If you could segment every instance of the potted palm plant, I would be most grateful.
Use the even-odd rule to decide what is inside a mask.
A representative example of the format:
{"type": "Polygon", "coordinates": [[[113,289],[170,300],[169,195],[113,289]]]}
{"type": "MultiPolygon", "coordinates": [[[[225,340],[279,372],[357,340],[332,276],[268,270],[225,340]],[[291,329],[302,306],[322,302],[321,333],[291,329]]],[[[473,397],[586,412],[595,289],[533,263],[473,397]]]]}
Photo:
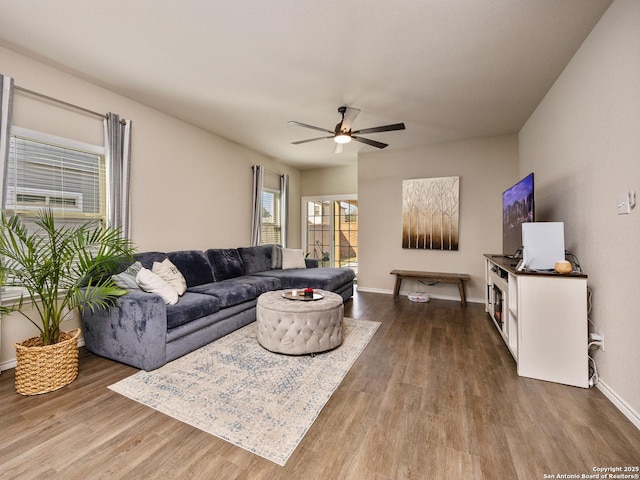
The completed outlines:
{"type": "Polygon", "coordinates": [[[40,335],[17,344],[16,390],[25,395],[44,393],[63,387],[75,379],[78,373],[78,356],[77,341],[80,331],[63,332],[60,328],[62,322],[78,309],[108,307],[126,292],[115,285],[110,275],[118,265],[132,256],[134,249],[130,241],[121,237],[119,229],[101,227],[96,221],[74,226],[57,226],[51,210],[41,210],[35,221],[36,229],[28,229],[18,216],[8,216],[4,211],[0,212],[0,286],[17,287],[18,297],[13,303],[0,306],[0,314],[16,312],[38,328],[40,335]]]}

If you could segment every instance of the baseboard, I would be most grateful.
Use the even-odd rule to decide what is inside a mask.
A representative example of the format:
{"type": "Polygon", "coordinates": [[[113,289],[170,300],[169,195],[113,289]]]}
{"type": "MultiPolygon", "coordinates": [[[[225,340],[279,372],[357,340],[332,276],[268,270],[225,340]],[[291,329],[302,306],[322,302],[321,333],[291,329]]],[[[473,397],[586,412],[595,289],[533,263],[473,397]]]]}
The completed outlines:
{"type": "MultiPolygon", "coordinates": [[[[357,291],[361,292],[376,293],[392,295],[394,290],[373,288],[358,286],[357,291]]],[[[425,292],[429,294],[430,298],[444,300],[456,301],[460,301],[459,295],[450,295],[434,294],[431,292],[425,292]]],[[[479,303],[484,304],[485,301],[484,298],[480,299],[467,297],[466,299],[467,303],[479,303]]],[[[399,296],[408,296],[408,294],[413,292],[405,291],[400,290],[399,296]]]]}
{"type": "MultiPolygon", "coordinates": [[[[11,369],[16,367],[17,363],[15,356],[14,358],[7,360],[4,362],[0,363],[0,372],[11,369]]],[[[78,347],[81,347],[85,345],[85,342],[83,336],[78,337],[78,347]]]]}
{"type": "Polygon", "coordinates": [[[0,372],[11,369],[16,367],[16,359],[14,358],[15,359],[8,360],[4,362],[0,363],[0,372]]]}
{"type": "Polygon", "coordinates": [[[640,414],[637,412],[630,406],[612,389],[600,379],[596,386],[625,416],[633,423],[636,428],[640,430],[640,414]]]}
{"type": "Polygon", "coordinates": [[[387,294],[391,294],[394,292],[391,290],[381,289],[365,287],[358,285],[357,287],[357,291],[359,292],[376,293],[387,294]]]}

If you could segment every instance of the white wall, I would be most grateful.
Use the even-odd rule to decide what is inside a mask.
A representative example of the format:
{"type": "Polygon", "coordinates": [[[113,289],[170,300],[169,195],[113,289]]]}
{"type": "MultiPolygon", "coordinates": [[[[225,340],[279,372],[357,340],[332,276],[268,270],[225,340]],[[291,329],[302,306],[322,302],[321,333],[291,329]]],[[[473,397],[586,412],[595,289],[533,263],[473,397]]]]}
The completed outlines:
{"type": "MultiPolygon", "coordinates": [[[[389,292],[393,290],[395,277],[390,275],[391,270],[400,269],[444,272],[467,273],[473,276],[466,293],[469,301],[484,302],[484,253],[502,253],[502,221],[501,204],[502,192],[518,180],[518,136],[512,135],[421,147],[413,149],[362,154],[358,162],[359,240],[359,257],[358,288],[364,290],[389,292]],[[402,210],[402,181],[406,179],[460,176],[459,251],[402,249],[401,244],[402,210]]],[[[424,287],[405,281],[401,291],[426,291],[435,297],[459,299],[456,285],[424,287]]]]}
{"type": "Polygon", "coordinates": [[[588,284],[593,294],[590,330],[605,333],[605,350],[594,352],[603,389],[640,427],[640,319],[639,310],[640,274],[640,206],[627,215],[616,215],[617,195],[630,191],[640,192],[640,5],[637,0],[616,0],[599,22],[519,134],[520,152],[520,174],[534,170],[536,177],[536,210],[546,220],[565,221],[565,243],[578,257],[585,273],[589,276],[588,284]]]}
{"type": "MultiPolygon", "coordinates": [[[[300,246],[300,172],[279,162],[83,80],[4,48],[0,48],[0,73],[13,77],[16,85],[98,112],[114,112],[133,121],[131,183],[132,239],[140,251],[153,250],[167,251],[185,249],[245,246],[250,243],[252,165],[258,163],[273,171],[290,175],[291,214],[289,244],[293,247],[300,246]]],[[[60,112],[58,107],[16,92],[14,118],[15,124],[81,140],[102,142],[102,127],[99,119],[72,111],[60,112]]],[[[0,366],[5,367],[15,355],[12,343],[24,340],[33,329],[27,322],[14,316],[2,318],[0,342],[0,366]]],[[[65,328],[73,328],[78,320],[72,320],[65,328]]]]}
{"type": "Polygon", "coordinates": [[[357,163],[349,166],[331,167],[316,169],[303,170],[301,173],[301,196],[314,196],[333,195],[356,194],[358,186],[358,170],[357,163]]]}

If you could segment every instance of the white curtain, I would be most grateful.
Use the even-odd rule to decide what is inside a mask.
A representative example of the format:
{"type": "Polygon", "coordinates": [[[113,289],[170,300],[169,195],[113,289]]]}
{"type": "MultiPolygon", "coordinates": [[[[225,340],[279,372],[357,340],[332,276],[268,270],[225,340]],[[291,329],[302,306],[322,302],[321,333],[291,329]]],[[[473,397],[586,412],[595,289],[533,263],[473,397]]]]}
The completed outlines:
{"type": "Polygon", "coordinates": [[[14,82],[12,78],[0,74],[0,167],[0,200],[2,208],[4,208],[5,200],[4,192],[5,186],[6,170],[8,161],[12,114],[14,82]]]}
{"type": "Polygon", "coordinates": [[[281,239],[283,247],[287,247],[288,230],[288,226],[289,190],[289,177],[286,173],[280,176],[280,188],[281,210],[281,239]]]}
{"type": "Polygon", "coordinates": [[[121,229],[123,236],[129,239],[130,231],[130,207],[129,196],[130,174],[131,128],[132,124],[130,120],[120,119],[119,115],[112,113],[108,113],[104,121],[108,187],[107,214],[109,226],[121,229]]]}
{"type": "Polygon", "coordinates": [[[264,167],[257,165],[252,166],[253,172],[253,192],[252,215],[251,240],[251,246],[256,246],[260,245],[261,239],[262,213],[262,195],[264,179],[264,167]]]}
{"type": "Polygon", "coordinates": [[[4,209],[5,200],[4,195],[6,172],[9,150],[13,100],[13,78],[4,76],[0,74],[0,168],[0,206],[4,209]]]}

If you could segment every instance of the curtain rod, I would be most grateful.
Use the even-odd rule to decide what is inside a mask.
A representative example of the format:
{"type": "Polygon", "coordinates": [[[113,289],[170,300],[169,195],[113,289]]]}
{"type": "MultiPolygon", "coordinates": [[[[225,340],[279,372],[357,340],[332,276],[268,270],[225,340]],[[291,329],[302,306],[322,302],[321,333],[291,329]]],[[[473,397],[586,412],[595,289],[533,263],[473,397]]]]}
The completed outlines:
{"type": "Polygon", "coordinates": [[[105,114],[99,113],[58,99],[48,96],[44,94],[33,91],[20,86],[14,85],[14,89],[21,91],[25,93],[39,97],[70,107],[101,118],[105,118],[106,116],[105,114]]]}

